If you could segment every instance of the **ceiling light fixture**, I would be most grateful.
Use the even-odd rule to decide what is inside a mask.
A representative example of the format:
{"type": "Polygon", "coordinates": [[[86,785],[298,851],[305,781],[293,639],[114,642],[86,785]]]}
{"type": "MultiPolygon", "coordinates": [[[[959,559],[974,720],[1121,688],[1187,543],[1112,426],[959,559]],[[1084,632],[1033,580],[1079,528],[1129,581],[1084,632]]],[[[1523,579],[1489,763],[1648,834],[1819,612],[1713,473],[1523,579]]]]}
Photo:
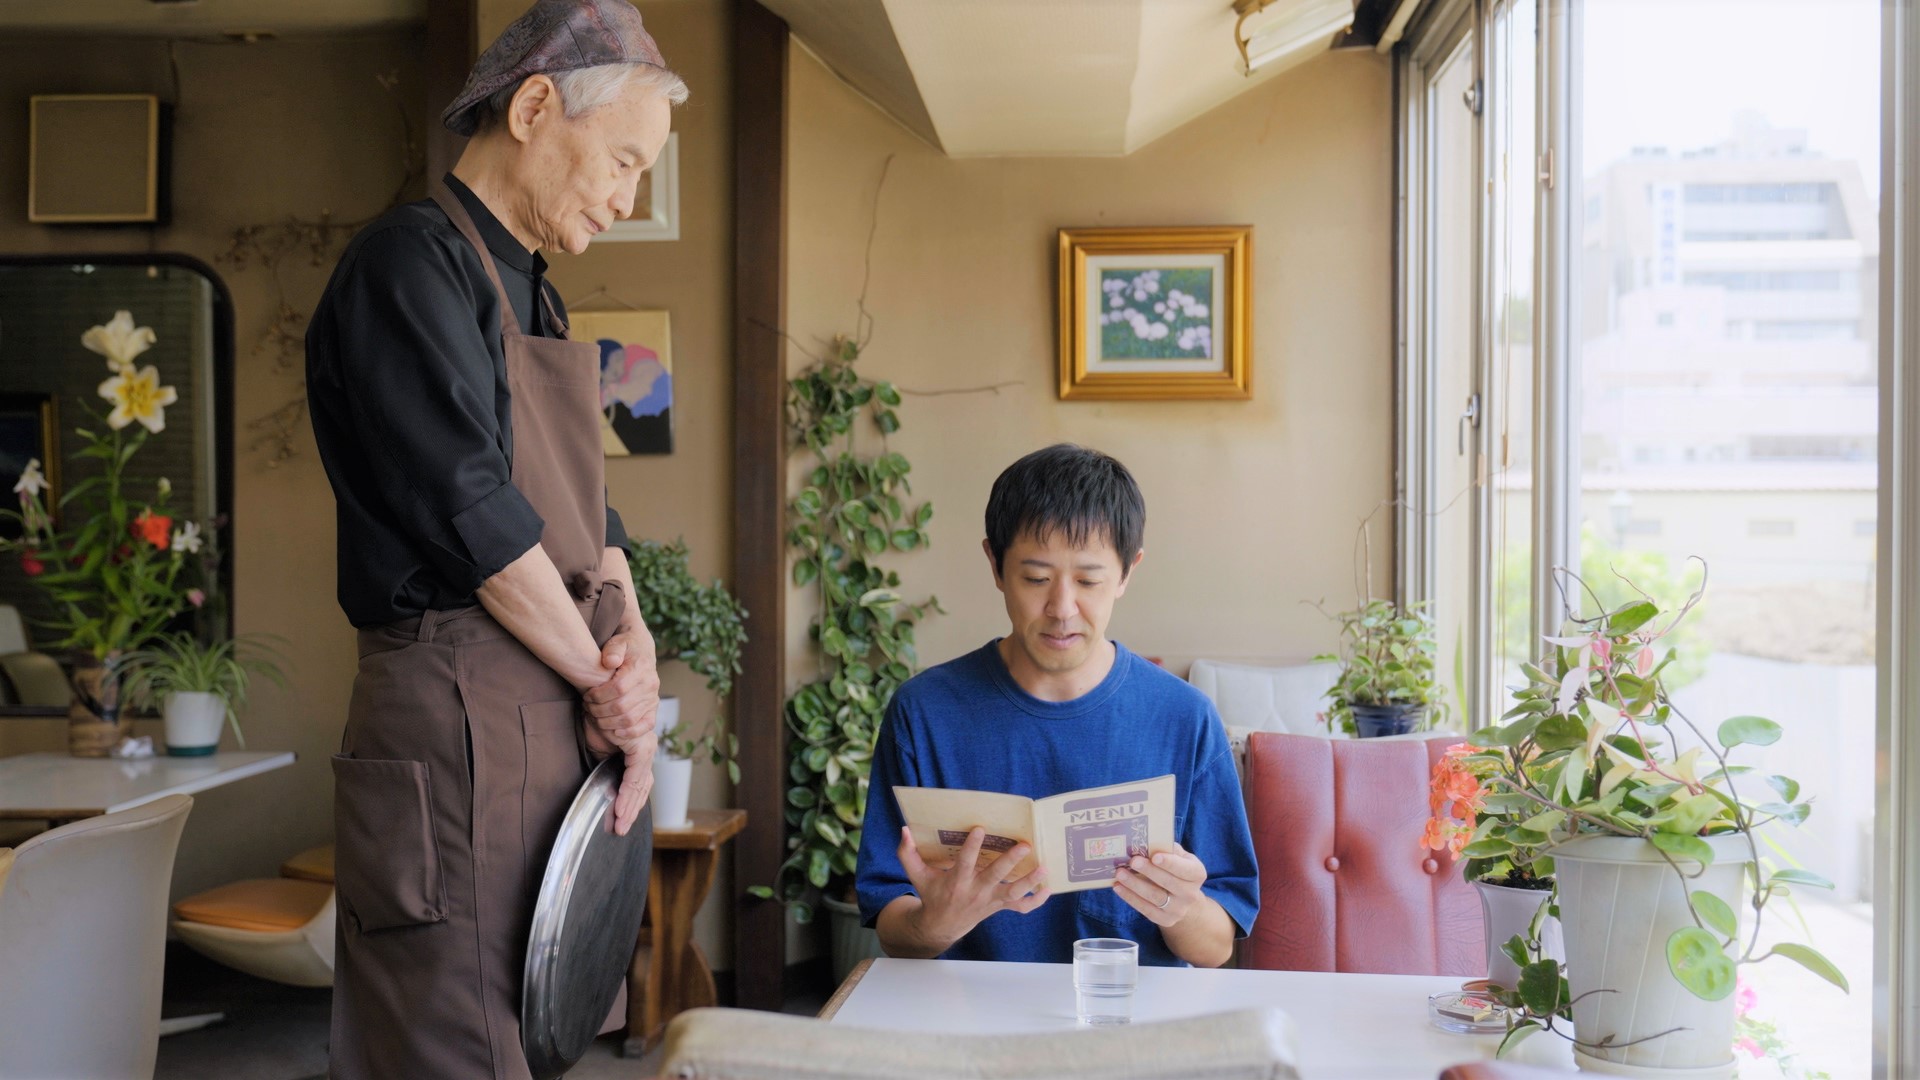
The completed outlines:
{"type": "Polygon", "coordinates": [[[1262,67],[1306,52],[1324,49],[1336,35],[1350,32],[1354,17],[1352,0],[1235,0],[1234,9],[1239,15],[1235,28],[1235,39],[1247,76],[1262,67]],[[1251,36],[1244,31],[1249,20],[1262,15],[1270,15],[1251,36]]]}

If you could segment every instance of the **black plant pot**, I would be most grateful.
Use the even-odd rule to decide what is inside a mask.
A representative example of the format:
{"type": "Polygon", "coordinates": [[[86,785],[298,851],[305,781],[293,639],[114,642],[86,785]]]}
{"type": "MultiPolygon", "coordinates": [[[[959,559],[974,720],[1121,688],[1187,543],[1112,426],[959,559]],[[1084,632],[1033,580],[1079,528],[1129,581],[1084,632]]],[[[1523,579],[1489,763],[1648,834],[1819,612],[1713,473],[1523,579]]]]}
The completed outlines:
{"type": "Polygon", "coordinates": [[[1357,738],[1368,738],[1408,734],[1423,723],[1427,706],[1420,704],[1402,704],[1381,706],[1353,704],[1349,706],[1354,721],[1357,738]]]}

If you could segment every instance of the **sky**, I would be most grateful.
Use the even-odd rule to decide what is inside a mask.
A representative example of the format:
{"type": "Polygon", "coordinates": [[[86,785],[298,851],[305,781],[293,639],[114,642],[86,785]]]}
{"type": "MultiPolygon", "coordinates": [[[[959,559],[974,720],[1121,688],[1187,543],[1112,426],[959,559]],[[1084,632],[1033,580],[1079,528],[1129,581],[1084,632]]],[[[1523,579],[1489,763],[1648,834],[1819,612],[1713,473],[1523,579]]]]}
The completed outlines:
{"type": "Polygon", "coordinates": [[[1590,175],[1639,146],[1664,145],[1676,152],[1713,145],[1731,133],[1734,113],[1756,109],[1776,128],[1806,128],[1811,150],[1825,157],[1860,160],[1869,196],[1878,199],[1880,26],[1883,0],[1586,0],[1578,5],[1584,14],[1583,167],[1590,175]]]}

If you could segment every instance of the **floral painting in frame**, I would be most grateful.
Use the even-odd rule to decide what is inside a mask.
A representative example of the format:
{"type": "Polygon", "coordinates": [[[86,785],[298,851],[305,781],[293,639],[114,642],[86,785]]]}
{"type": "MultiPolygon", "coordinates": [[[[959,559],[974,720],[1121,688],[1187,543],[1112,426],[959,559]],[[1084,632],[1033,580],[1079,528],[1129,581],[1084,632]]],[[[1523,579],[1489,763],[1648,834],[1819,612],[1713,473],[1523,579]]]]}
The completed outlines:
{"type": "Polygon", "coordinates": [[[1250,398],[1251,321],[1250,294],[1251,227],[1245,226],[1062,229],[1059,233],[1059,396],[1065,400],[1242,399],[1250,398]]]}
{"type": "Polygon", "coordinates": [[[608,457],[669,454],[673,451],[672,409],[674,393],[669,313],[661,310],[570,312],[570,336],[575,340],[596,342],[600,351],[603,449],[608,457]]]}

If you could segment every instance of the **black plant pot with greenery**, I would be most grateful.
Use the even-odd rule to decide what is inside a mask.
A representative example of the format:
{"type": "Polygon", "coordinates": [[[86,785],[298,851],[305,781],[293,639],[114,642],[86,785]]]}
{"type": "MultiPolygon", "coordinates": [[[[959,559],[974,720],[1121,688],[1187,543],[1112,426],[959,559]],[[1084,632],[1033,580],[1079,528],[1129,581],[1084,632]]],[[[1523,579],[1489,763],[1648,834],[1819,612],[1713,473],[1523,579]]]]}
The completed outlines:
{"type": "Polygon", "coordinates": [[[1408,734],[1424,727],[1427,706],[1423,704],[1405,704],[1371,705],[1354,703],[1348,706],[1357,738],[1370,738],[1408,734]]]}

